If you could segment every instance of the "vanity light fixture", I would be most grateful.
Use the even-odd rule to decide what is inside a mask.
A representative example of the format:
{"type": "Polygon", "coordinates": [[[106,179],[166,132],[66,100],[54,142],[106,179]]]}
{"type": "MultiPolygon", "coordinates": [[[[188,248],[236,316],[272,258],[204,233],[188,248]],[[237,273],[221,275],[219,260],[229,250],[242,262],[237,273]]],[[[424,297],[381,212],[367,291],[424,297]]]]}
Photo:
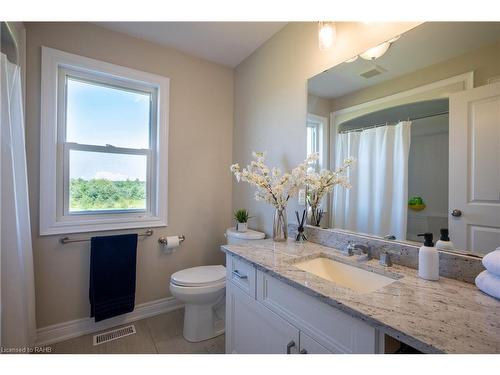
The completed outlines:
{"type": "Polygon", "coordinates": [[[344,61],[347,63],[350,63],[356,61],[358,59],[358,55],[357,55],[352,58],[344,61]]]}
{"type": "Polygon", "coordinates": [[[359,55],[362,58],[366,60],[374,60],[381,57],[382,56],[386,53],[390,46],[390,42],[385,42],[377,46],[371,48],[359,55]]]}
{"type": "Polygon", "coordinates": [[[318,34],[319,48],[321,51],[325,51],[331,48],[336,38],[336,28],[334,22],[318,22],[318,34]]]}
{"type": "Polygon", "coordinates": [[[392,44],[400,38],[400,36],[397,36],[379,45],[369,49],[358,56],[366,60],[374,60],[379,58],[385,54],[392,44]]]}

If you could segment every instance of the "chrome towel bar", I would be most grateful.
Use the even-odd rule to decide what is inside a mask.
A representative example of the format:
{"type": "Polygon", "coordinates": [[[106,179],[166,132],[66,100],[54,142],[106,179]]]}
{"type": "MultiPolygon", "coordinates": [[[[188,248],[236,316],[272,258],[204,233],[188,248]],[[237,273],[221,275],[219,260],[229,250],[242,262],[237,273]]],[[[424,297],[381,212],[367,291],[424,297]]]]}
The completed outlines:
{"type": "MultiPolygon", "coordinates": [[[[86,242],[91,240],[90,238],[84,239],[72,239],[68,237],[63,237],[59,239],[62,244],[64,244],[76,242],[86,242]]],[[[154,232],[153,231],[152,229],[148,229],[143,233],[139,233],[138,236],[143,237],[147,237],[152,236],[154,232]]]]}

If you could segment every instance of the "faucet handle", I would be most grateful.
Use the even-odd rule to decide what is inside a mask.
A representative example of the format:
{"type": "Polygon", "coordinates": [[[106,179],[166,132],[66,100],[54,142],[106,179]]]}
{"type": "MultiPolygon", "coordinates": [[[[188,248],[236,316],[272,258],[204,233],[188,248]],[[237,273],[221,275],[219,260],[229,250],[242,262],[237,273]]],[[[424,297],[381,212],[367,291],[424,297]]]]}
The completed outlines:
{"type": "Polygon", "coordinates": [[[355,246],[352,242],[348,242],[348,244],[344,250],[344,252],[343,250],[344,255],[348,256],[352,256],[355,246]]]}
{"type": "Polygon", "coordinates": [[[380,252],[380,256],[379,263],[383,266],[388,267],[392,266],[391,255],[390,251],[384,250],[380,252]]]}

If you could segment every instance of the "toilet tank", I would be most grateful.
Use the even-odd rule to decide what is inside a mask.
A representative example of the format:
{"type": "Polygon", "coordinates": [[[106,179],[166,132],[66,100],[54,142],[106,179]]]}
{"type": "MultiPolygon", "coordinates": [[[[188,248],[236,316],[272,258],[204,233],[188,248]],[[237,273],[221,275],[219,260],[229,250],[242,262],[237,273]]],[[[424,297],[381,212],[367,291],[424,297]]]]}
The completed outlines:
{"type": "Polygon", "coordinates": [[[265,238],[265,233],[249,229],[245,232],[241,232],[237,231],[235,227],[226,229],[226,234],[227,244],[231,245],[232,244],[239,244],[254,240],[259,240],[265,238]]]}

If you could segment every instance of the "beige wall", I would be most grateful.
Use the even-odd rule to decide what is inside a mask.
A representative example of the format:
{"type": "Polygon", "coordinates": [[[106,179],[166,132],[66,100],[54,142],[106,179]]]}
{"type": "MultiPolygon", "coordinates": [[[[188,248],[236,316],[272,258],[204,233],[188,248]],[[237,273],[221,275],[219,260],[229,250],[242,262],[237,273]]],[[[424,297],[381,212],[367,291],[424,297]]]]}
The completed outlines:
{"type": "Polygon", "coordinates": [[[489,78],[500,76],[500,43],[496,43],[480,47],[475,50],[440,63],[438,63],[394,79],[355,92],[335,99],[331,99],[331,110],[334,111],[345,108],[410,89],[437,81],[471,71],[474,71],[474,87],[485,85],[489,78]]]}
{"type": "Polygon", "coordinates": [[[128,67],[170,77],[169,181],[168,194],[168,228],[158,228],[152,237],[140,240],[138,248],[136,304],[152,301],[169,296],[169,278],[173,272],[191,266],[222,263],[224,258],[218,247],[224,242],[223,232],[231,224],[231,181],[228,167],[232,161],[231,152],[233,121],[233,70],[157,45],[104,29],[91,24],[45,23],[27,23],[27,103],[26,118],[27,150],[36,288],[37,326],[42,327],[89,316],[88,289],[89,263],[89,243],[79,243],[62,245],[58,243],[59,236],[38,237],[40,89],[40,58],[42,45],[128,67]],[[172,255],[162,254],[157,242],[159,236],[185,233],[187,239],[180,249],[172,255]]]}
{"type": "Polygon", "coordinates": [[[331,105],[330,100],[312,94],[308,94],[307,99],[307,113],[312,114],[323,117],[329,118],[331,110],[330,109],[331,105]]]}
{"type": "MultiPolygon", "coordinates": [[[[335,46],[327,52],[321,52],[318,48],[317,23],[290,23],[276,34],[236,68],[235,75],[234,108],[233,161],[245,165],[250,161],[252,151],[267,150],[270,164],[286,168],[294,166],[306,157],[305,126],[307,107],[307,79],[369,48],[404,32],[421,23],[391,23],[366,25],[361,23],[337,23],[337,40],[335,46]]],[[[250,222],[251,227],[263,230],[269,235],[272,231],[272,207],[253,200],[253,189],[246,184],[233,182],[233,208],[247,207],[254,218],[250,222]]],[[[295,198],[288,207],[288,215],[290,222],[294,220],[292,214],[297,207],[295,198]]]]}

